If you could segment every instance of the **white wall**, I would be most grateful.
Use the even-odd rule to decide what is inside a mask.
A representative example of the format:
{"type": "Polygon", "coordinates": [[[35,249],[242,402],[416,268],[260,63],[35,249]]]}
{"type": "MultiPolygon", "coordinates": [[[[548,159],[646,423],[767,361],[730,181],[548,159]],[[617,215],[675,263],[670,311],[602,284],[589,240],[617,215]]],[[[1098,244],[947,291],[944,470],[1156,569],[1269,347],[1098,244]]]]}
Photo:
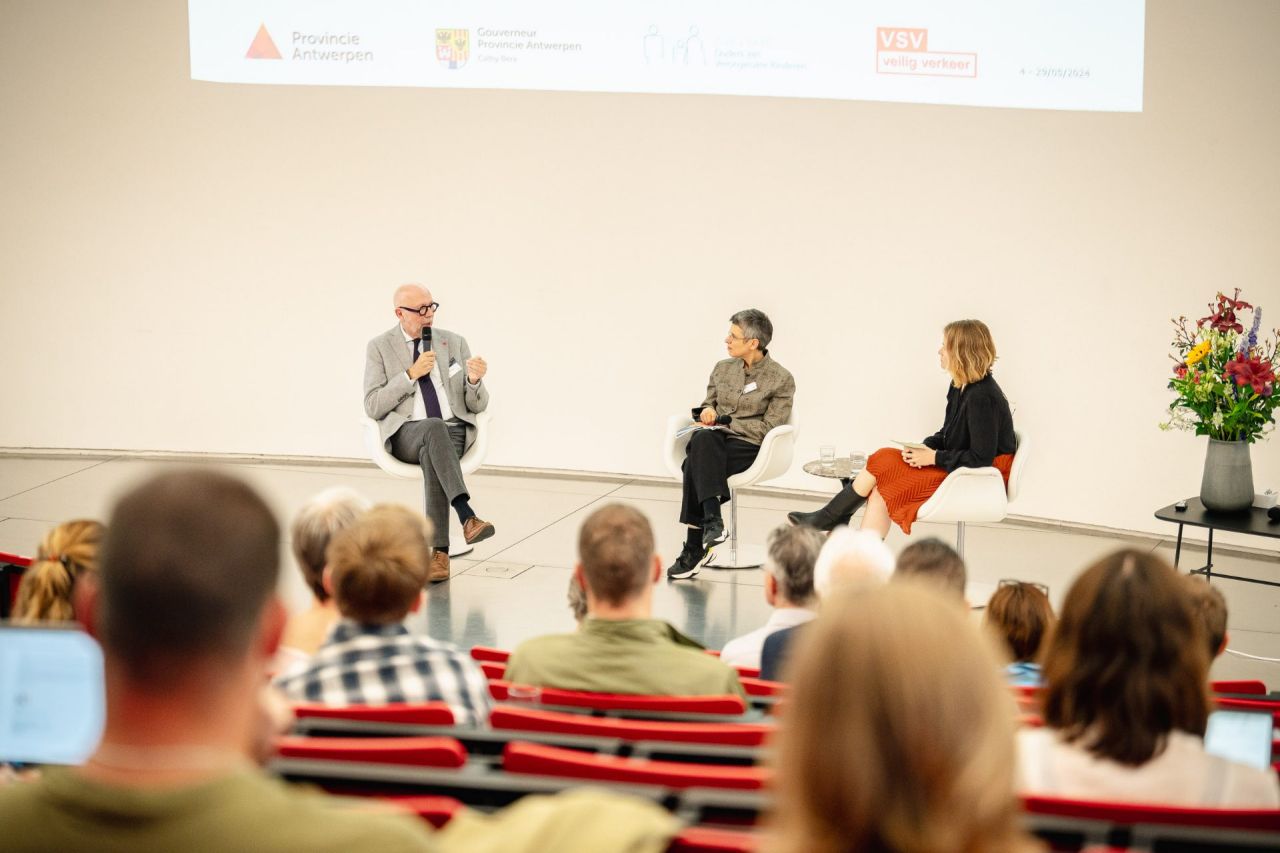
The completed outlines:
{"type": "MultiPolygon", "coordinates": [[[[390,291],[403,280],[424,280],[443,304],[438,324],[463,333],[489,364],[496,419],[492,464],[658,475],[662,418],[698,401],[732,310],[756,305],[775,319],[775,356],[797,376],[802,458],[826,443],[867,449],[937,428],[947,384],[934,355],[943,323],[967,315],[988,321],[1002,354],[996,373],[1037,446],[1019,514],[1163,532],[1151,510],[1198,489],[1204,440],[1161,432],[1171,315],[1197,313],[1218,288],[1238,286],[1280,318],[1279,63],[1263,61],[1280,26],[1280,3],[1162,0],[1149,4],[1145,112],[1096,114],[745,98],[224,86],[188,80],[185,5],[171,2],[61,3],[9,0],[0,32],[0,336],[5,356],[0,375],[0,446],[356,456],[364,342],[391,324],[390,291]]],[[[1276,442],[1254,446],[1256,484],[1280,485],[1276,442]]],[[[782,485],[816,486],[797,466],[782,485]]]]}

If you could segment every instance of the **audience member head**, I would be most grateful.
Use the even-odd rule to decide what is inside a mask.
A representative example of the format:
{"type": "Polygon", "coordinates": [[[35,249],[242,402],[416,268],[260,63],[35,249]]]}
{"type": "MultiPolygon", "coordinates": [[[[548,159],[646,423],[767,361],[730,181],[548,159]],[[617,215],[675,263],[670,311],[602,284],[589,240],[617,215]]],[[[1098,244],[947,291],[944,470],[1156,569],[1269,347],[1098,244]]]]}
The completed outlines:
{"type": "Polygon", "coordinates": [[[962,558],[953,548],[937,538],[928,538],[907,546],[898,556],[892,580],[917,580],[937,585],[939,589],[960,600],[964,601],[967,579],[966,568],[962,558]]]}
{"type": "Polygon", "coordinates": [[[361,514],[370,508],[370,503],[355,491],[344,487],[334,487],[320,492],[305,504],[294,519],[291,530],[292,549],[299,569],[318,602],[325,602],[330,598],[322,583],[326,551],[332,537],[355,521],[361,514]]]}
{"type": "Polygon", "coordinates": [[[1086,570],[1069,589],[1044,660],[1044,722],[1098,757],[1133,766],[1141,765],[1162,751],[1169,731],[1176,730],[1203,736],[1210,707],[1207,683],[1209,659],[1202,628],[1180,575],[1161,558],[1141,551],[1124,548],[1105,557],[1086,570]]]}
{"type": "Polygon", "coordinates": [[[777,842],[772,849],[793,853],[842,853],[846,851],[1006,851],[1022,849],[1028,842],[1019,829],[1020,811],[1015,796],[1015,708],[999,677],[993,644],[970,623],[966,613],[937,591],[919,583],[841,588],[823,602],[822,613],[802,638],[791,668],[792,683],[779,734],[773,827],[777,842]]]}
{"type": "Polygon", "coordinates": [[[616,608],[641,600],[648,601],[652,587],[659,575],[658,559],[654,552],[654,535],[648,519],[638,510],[620,503],[610,503],[593,512],[584,522],[580,530],[578,543],[579,559],[577,573],[583,585],[594,617],[598,615],[597,603],[616,608]]]}
{"type": "Polygon", "coordinates": [[[567,603],[576,623],[580,625],[588,615],[588,606],[585,591],[576,573],[570,576],[567,592],[567,603]]]}
{"type": "Polygon", "coordinates": [[[1002,582],[986,605],[984,620],[1006,644],[1014,662],[1035,662],[1045,639],[1052,629],[1054,616],[1051,604],[1045,592],[1036,584],[1018,581],[1002,582]]]}
{"type": "Polygon", "coordinates": [[[378,504],[333,536],[326,553],[329,587],[339,612],[345,618],[364,624],[382,625],[400,622],[420,604],[428,578],[431,552],[431,523],[425,516],[401,506],[378,504]]]}
{"type": "Polygon", "coordinates": [[[13,610],[14,622],[20,624],[69,620],[73,618],[72,594],[76,581],[86,573],[97,573],[99,564],[99,551],[105,528],[100,522],[89,520],[75,520],[60,524],[48,531],[40,542],[34,559],[22,576],[13,610]]]}
{"type": "Polygon", "coordinates": [[[815,529],[807,526],[782,525],[773,530],[768,537],[766,558],[763,566],[766,598],[771,606],[811,607],[814,603],[814,565],[823,544],[823,535],[815,529]]]}
{"type": "Polygon", "coordinates": [[[215,471],[195,469],[159,474],[126,493],[113,509],[102,547],[100,582],[87,616],[106,653],[109,674],[115,669],[133,689],[166,694],[185,676],[208,680],[214,674],[248,667],[260,673],[274,650],[283,624],[283,610],[273,596],[278,576],[280,529],[264,500],[243,481],[215,471]]]}
{"type": "Polygon", "coordinates": [[[961,387],[983,379],[990,370],[997,358],[996,348],[990,330],[981,320],[958,320],[945,325],[942,352],[945,369],[950,373],[954,386],[961,387]]]}
{"type": "Polygon", "coordinates": [[[1227,631],[1228,613],[1226,602],[1221,592],[1202,577],[1195,575],[1182,576],[1190,595],[1193,609],[1202,623],[1211,661],[1222,653],[1226,648],[1228,637],[1227,631]]]}
{"type": "Polygon", "coordinates": [[[838,527],[829,534],[815,562],[814,571],[814,588],[819,600],[827,598],[835,588],[847,585],[856,586],[881,584],[887,581],[892,574],[894,561],[892,553],[878,535],[870,531],[854,530],[847,527],[838,527]]]}

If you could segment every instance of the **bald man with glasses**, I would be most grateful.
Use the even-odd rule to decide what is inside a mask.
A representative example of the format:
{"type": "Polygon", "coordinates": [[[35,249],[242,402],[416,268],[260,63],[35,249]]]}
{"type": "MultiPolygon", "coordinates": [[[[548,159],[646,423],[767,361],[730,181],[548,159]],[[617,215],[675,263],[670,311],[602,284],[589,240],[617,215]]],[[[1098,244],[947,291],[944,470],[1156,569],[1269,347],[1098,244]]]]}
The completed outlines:
{"type": "Polygon", "coordinates": [[[472,357],[464,337],[433,326],[439,306],[427,289],[417,284],[404,284],[395,291],[393,302],[398,324],[369,342],[364,376],[365,414],[379,422],[380,436],[389,452],[400,461],[420,465],[423,473],[425,510],[432,523],[434,538],[430,582],[449,579],[449,508],[456,510],[467,544],[474,544],[495,535],[494,525],[479,518],[471,507],[459,460],[476,439],[476,414],[486,409],[489,397],[482,380],[488,368],[483,358],[472,357]],[[423,347],[424,329],[429,333],[429,346],[423,347]]]}

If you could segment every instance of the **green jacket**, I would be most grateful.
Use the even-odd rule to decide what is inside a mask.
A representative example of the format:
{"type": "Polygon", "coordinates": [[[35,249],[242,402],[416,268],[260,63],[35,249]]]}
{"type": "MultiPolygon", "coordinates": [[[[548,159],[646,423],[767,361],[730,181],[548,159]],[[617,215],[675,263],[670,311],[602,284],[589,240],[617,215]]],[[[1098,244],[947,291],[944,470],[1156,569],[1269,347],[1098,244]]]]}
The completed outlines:
{"type": "Polygon", "coordinates": [[[735,670],[705,652],[702,647],[665,622],[653,619],[611,620],[587,618],[577,633],[538,637],[522,643],[510,657],[505,677],[509,682],[570,690],[631,694],[674,695],[744,695],[735,670]]]}

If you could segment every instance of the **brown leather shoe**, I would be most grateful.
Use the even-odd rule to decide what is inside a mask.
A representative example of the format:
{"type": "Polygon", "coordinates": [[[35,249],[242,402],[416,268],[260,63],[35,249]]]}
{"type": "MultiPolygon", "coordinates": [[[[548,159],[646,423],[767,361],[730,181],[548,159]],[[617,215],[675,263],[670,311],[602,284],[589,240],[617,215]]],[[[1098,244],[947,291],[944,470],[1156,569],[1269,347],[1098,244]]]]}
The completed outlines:
{"type": "Polygon", "coordinates": [[[473,515],[463,526],[463,530],[464,538],[467,544],[474,544],[489,538],[493,536],[496,531],[492,523],[484,521],[473,515]]]}
{"type": "Polygon", "coordinates": [[[447,549],[438,549],[433,551],[428,580],[433,583],[449,580],[450,576],[450,560],[447,549]]]}

